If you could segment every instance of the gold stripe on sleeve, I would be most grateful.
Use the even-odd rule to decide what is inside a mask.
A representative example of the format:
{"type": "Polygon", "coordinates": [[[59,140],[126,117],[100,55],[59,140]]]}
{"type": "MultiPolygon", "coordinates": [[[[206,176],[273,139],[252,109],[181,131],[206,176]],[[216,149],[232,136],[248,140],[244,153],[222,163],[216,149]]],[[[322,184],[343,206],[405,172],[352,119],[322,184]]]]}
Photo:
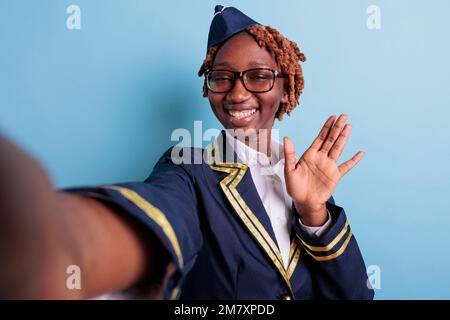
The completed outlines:
{"type": "Polygon", "coordinates": [[[122,187],[116,186],[102,186],[102,188],[112,189],[118,191],[120,194],[133,203],[150,217],[155,223],[159,225],[169,240],[178,258],[179,263],[180,267],[183,267],[184,263],[181,251],[178,240],[174,231],[171,225],[164,214],[157,208],[150,203],[142,197],[136,192],[130,189],[122,187]]]}

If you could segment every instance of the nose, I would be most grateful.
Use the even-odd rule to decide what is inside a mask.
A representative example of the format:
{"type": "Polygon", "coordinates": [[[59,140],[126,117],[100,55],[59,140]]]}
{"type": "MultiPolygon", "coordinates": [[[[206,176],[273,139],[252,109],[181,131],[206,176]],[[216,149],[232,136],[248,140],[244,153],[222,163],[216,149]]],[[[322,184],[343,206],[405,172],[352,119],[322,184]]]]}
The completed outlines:
{"type": "Polygon", "coordinates": [[[251,97],[252,93],[247,90],[244,85],[242,77],[236,79],[233,87],[230,92],[228,92],[227,96],[227,100],[228,100],[233,103],[239,103],[247,100],[251,97]]]}

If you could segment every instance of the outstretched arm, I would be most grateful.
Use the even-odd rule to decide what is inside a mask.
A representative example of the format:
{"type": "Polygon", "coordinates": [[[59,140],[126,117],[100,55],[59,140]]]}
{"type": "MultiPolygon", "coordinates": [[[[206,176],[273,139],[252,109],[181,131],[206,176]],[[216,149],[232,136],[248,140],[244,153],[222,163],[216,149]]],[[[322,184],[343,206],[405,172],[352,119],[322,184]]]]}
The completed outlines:
{"type": "Polygon", "coordinates": [[[168,260],[162,245],[153,233],[145,229],[131,217],[123,215],[119,207],[88,197],[56,191],[53,187],[45,169],[33,158],[0,134],[0,298],[24,299],[49,298],[53,299],[68,298],[89,298],[105,293],[128,288],[143,279],[151,279],[165,272],[168,260]],[[81,271],[81,290],[70,290],[66,287],[67,269],[69,265],[78,265],[81,271]]]}

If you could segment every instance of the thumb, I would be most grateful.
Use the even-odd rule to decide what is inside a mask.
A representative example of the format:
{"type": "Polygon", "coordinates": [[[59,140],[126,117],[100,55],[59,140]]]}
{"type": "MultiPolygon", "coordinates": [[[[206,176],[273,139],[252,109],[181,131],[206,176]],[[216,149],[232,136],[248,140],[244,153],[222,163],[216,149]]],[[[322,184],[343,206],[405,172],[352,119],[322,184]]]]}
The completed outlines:
{"type": "Polygon", "coordinates": [[[284,147],[285,167],[285,172],[289,172],[295,169],[296,162],[296,158],[295,149],[293,144],[291,140],[286,136],[285,136],[283,142],[284,140],[284,147]]]}

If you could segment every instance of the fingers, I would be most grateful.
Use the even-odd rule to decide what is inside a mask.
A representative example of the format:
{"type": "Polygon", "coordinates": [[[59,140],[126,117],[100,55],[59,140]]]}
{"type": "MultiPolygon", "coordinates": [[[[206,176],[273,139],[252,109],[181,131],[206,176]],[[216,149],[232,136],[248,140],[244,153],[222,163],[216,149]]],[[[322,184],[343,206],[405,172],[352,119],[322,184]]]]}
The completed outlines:
{"type": "Polygon", "coordinates": [[[346,124],[340,134],[336,141],[334,143],[329,153],[329,157],[336,161],[337,161],[341,154],[343,150],[347,140],[351,132],[352,128],[351,124],[346,124]]]}
{"type": "Polygon", "coordinates": [[[284,149],[285,165],[285,169],[288,173],[289,172],[295,169],[296,163],[296,159],[295,150],[294,146],[292,142],[288,137],[284,137],[284,149]]]}
{"type": "Polygon", "coordinates": [[[341,176],[343,176],[353,168],[360,160],[364,155],[365,154],[363,151],[359,151],[359,152],[352,157],[352,158],[338,166],[338,168],[341,174],[341,176]]]}
{"type": "Polygon", "coordinates": [[[319,150],[320,151],[326,154],[328,154],[329,150],[330,150],[343,129],[345,121],[347,120],[347,115],[342,113],[329,131],[328,134],[319,150]]]}
{"type": "Polygon", "coordinates": [[[313,142],[310,148],[319,150],[325,140],[327,136],[329,131],[333,124],[336,116],[335,115],[331,115],[327,120],[319,133],[319,134],[313,142]]]}

